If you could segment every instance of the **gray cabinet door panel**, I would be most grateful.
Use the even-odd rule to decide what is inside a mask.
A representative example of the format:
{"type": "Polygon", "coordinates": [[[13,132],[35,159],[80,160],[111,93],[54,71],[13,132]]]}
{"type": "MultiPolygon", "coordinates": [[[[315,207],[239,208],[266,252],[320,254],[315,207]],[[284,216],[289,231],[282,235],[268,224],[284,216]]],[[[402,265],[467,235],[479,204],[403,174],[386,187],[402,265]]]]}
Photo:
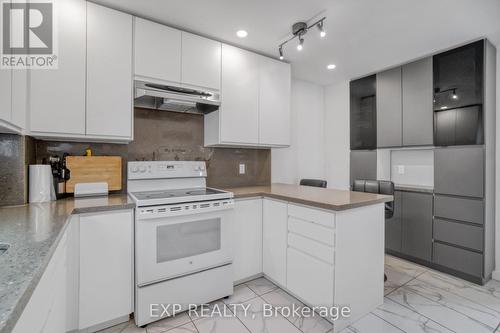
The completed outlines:
{"type": "Polygon", "coordinates": [[[439,148],[434,150],[434,183],[435,193],[440,194],[444,194],[482,198],[484,194],[484,153],[482,145],[474,147],[465,147],[439,148]]]}
{"type": "Polygon", "coordinates": [[[434,218],[433,235],[434,239],[440,241],[468,248],[483,252],[483,228],[479,226],[475,226],[456,222],[447,221],[436,218],[434,218]]]}
{"type": "Polygon", "coordinates": [[[402,110],[403,146],[422,145],[433,145],[433,77],[432,56],[424,59],[402,66],[402,110]]]}
{"type": "Polygon", "coordinates": [[[484,224],[484,204],[482,199],[462,198],[439,195],[435,195],[434,200],[434,216],[444,218],[462,221],[479,224],[484,224]]]}
{"type": "Polygon", "coordinates": [[[433,262],[440,265],[459,271],[475,276],[482,277],[482,267],[483,255],[479,253],[466,250],[443,244],[435,242],[433,249],[433,262]]]}
{"type": "Polygon", "coordinates": [[[402,210],[402,226],[403,230],[402,249],[403,253],[417,258],[429,261],[431,260],[432,246],[432,210],[433,198],[431,194],[408,192],[402,192],[402,199],[403,203],[402,210]]]}
{"type": "Polygon", "coordinates": [[[402,115],[401,92],[401,67],[397,67],[377,74],[377,146],[380,147],[387,147],[402,146],[402,115]]]}
{"type": "Polygon", "coordinates": [[[352,185],[355,179],[368,179],[375,180],[377,177],[377,153],[374,149],[373,151],[351,151],[350,156],[350,184],[352,185]]]}
{"type": "Polygon", "coordinates": [[[401,210],[402,202],[402,193],[399,191],[394,191],[394,215],[390,218],[386,218],[385,223],[385,248],[393,251],[401,252],[402,240],[401,210]]]}

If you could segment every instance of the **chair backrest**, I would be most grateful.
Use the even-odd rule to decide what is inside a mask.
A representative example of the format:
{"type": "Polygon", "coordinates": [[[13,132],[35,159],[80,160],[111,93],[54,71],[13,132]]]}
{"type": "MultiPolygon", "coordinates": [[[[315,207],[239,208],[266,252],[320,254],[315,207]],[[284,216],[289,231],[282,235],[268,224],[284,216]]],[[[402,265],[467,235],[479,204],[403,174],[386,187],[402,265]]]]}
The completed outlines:
{"type": "MultiPolygon", "coordinates": [[[[363,192],[380,194],[389,195],[394,195],[394,184],[392,181],[378,180],[355,180],[352,187],[352,191],[363,192]]],[[[386,218],[391,218],[394,214],[394,201],[385,204],[385,214],[386,218]]]]}
{"type": "Polygon", "coordinates": [[[326,188],[327,186],[327,182],[326,180],[312,179],[301,179],[300,181],[300,185],[317,187],[326,188]]]}

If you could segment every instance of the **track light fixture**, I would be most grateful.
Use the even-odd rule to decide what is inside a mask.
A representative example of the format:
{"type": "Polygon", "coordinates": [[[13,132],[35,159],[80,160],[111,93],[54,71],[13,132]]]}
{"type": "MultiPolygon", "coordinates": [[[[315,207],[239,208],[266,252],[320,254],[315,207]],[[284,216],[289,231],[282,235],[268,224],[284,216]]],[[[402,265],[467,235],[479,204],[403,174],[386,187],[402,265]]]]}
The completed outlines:
{"type": "Polygon", "coordinates": [[[319,20],[315,22],[308,26],[307,22],[298,22],[292,25],[292,36],[286,40],[278,46],[279,55],[279,59],[282,60],[284,59],[283,50],[283,46],[293,39],[298,38],[299,42],[297,46],[297,50],[299,51],[303,50],[304,44],[304,37],[307,33],[309,29],[315,26],[317,27],[320,33],[320,37],[322,38],[326,36],[326,33],[324,29],[324,21],[327,17],[324,17],[319,20]]]}

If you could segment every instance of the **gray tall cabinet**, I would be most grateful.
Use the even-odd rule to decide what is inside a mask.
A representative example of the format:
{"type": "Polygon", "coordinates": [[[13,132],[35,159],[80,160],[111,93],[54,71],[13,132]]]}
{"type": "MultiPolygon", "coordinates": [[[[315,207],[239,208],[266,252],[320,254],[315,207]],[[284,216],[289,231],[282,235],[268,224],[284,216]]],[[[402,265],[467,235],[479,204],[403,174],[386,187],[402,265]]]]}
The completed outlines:
{"type": "Polygon", "coordinates": [[[386,220],[385,231],[386,251],[391,253],[480,284],[490,279],[494,268],[495,236],[495,211],[496,71],[496,49],[486,39],[404,65],[389,69],[360,80],[350,87],[360,87],[362,82],[370,84],[364,87],[375,87],[375,96],[369,99],[377,107],[371,109],[371,126],[358,122],[351,114],[351,124],[358,132],[351,132],[351,183],[356,179],[377,179],[377,150],[372,147],[375,142],[377,149],[388,149],[410,147],[426,147],[434,150],[434,189],[431,193],[405,188],[395,192],[394,215],[386,220]],[[352,146],[353,138],[364,128],[369,129],[371,147],[352,146]],[[376,120],[374,140],[373,124],[376,120]]]}
{"type": "Polygon", "coordinates": [[[377,73],[377,140],[378,148],[385,148],[411,146],[425,146],[433,144],[433,122],[432,101],[433,89],[432,56],[408,64],[377,73]]]}

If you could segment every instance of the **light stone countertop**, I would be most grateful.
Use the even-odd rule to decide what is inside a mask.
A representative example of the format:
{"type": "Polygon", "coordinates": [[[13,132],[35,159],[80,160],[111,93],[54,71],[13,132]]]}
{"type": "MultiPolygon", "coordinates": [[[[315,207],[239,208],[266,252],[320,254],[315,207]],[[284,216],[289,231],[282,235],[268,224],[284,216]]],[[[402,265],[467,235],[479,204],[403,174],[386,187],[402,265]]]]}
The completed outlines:
{"type": "Polygon", "coordinates": [[[104,197],[77,199],[70,198],[56,201],[0,208],[0,244],[5,243],[10,245],[7,251],[0,256],[0,333],[6,333],[11,332],[25,307],[45,270],[63,234],[71,215],[77,214],[136,208],[134,202],[125,194],[104,197]]]}
{"type": "Polygon", "coordinates": [[[225,188],[223,189],[234,193],[234,198],[267,197],[329,210],[340,211],[370,205],[388,202],[393,200],[392,196],[383,195],[334,189],[305,186],[274,183],[268,186],[255,186],[245,187],[225,188]]]}

